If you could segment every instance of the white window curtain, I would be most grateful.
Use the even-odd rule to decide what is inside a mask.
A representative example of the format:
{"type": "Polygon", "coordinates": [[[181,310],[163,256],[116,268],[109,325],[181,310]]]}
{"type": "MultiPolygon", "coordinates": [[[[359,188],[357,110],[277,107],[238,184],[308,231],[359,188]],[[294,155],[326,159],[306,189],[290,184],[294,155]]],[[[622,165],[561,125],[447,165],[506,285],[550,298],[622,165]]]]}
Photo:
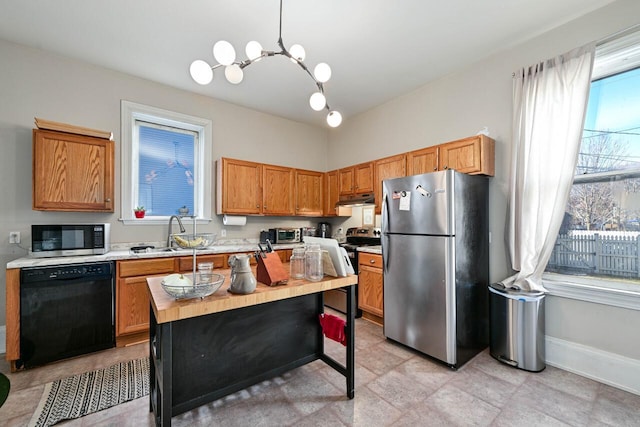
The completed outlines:
{"type": "Polygon", "coordinates": [[[507,234],[512,266],[517,273],[501,282],[505,287],[520,289],[524,291],[545,291],[541,278],[553,249],[563,217],[574,174],[580,144],[589,92],[595,52],[595,42],[567,53],[520,70],[515,73],[513,83],[513,146],[510,179],[508,225],[507,234]]]}

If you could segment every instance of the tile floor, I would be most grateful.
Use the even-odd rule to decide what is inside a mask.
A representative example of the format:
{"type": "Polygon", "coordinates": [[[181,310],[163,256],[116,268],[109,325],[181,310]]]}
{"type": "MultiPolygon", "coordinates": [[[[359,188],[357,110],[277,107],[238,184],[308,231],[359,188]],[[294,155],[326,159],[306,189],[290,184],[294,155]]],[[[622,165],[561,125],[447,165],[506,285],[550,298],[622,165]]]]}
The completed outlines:
{"type": "MultiPolygon", "coordinates": [[[[345,398],[345,379],[319,360],[299,368],[173,418],[171,423],[176,426],[462,426],[470,425],[511,426],[640,426],[640,397],[549,366],[540,373],[530,373],[498,363],[485,350],[456,372],[408,349],[385,340],[381,328],[359,318],[356,325],[356,392],[353,401],[345,398]]],[[[125,348],[113,349],[9,375],[7,362],[0,362],[0,370],[11,379],[11,392],[7,401],[0,410],[0,426],[26,426],[40,398],[46,382],[149,354],[147,344],[141,344],[125,348]]],[[[148,396],[75,420],[66,421],[59,425],[84,426],[151,426],[153,422],[148,410],[148,396]]],[[[337,357],[343,354],[343,347],[327,340],[327,352],[337,357]]]]}

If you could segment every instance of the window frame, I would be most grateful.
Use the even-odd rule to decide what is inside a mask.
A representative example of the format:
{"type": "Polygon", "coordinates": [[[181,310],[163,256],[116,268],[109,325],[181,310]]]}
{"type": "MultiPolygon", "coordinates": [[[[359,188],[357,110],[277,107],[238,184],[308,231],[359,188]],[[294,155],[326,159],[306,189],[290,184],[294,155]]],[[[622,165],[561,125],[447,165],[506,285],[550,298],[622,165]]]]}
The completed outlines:
{"type": "MultiPolygon", "coordinates": [[[[640,284],[636,281],[626,280],[622,278],[609,277],[583,276],[553,272],[543,272],[543,285],[550,295],[634,310],[640,311],[640,284]]],[[[631,70],[640,66],[640,26],[635,26],[599,43],[596,52],[592,82],[609,76],[631,70]]],[[[598,182],[606,182],[615,177],[634,178],[640,176],[640,170],[623,170],[584,175],[576,175],[573,183],[598,182]]]]}
{"type": "Polygon", "coordinates": [[[127,225],[165,225],[171,216],[147,216],[141,219],[136,219],[134,213],[137,190],[133,185],[137,185],[138,169],[138,156],[136,136],[136,121],[142,121],[163,126],[167,126],[195,131],[199,135],[195,150],[194,177],[194,207],[197,223],[204,224],[211,222],[212,204],[212,121],[210,120],[128,101],[122,99],[121,104],[121,198],[120,221],[127,225]]]}

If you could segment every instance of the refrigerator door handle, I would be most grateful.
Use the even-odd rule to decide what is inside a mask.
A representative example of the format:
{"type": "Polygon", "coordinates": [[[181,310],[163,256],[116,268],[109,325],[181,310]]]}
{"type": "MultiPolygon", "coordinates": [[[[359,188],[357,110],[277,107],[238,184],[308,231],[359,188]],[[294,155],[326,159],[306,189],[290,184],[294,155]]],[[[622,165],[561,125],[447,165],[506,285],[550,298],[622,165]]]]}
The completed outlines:
{"type": "Polygon", "coordinates": [[[383,227],[382,232],[381,241],[383,261],[383,271],[387,271],[388,267],[388,262],[390,249],[390,245],[388,244],[389,236],[387,230],[389,222],[388,199],[386,192],[383,192],[383,196],[381,212],[382,222],[383,227]]]}

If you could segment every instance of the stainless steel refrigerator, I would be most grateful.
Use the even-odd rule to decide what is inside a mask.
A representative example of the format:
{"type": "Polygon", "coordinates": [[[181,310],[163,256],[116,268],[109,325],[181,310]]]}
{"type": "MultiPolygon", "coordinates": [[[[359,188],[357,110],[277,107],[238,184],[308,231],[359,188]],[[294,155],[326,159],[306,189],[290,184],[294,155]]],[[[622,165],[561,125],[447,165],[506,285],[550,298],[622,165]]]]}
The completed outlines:
{"type": "Polygon", "coordinates": [[[453,367],[459,367],[488,345],[488,285],[489,280],[488,177],[473,176],[448,170],[383,181],[382,230],[382,242],[384,282],[384,333],[386,337],[440,360],[453,367]]]}

